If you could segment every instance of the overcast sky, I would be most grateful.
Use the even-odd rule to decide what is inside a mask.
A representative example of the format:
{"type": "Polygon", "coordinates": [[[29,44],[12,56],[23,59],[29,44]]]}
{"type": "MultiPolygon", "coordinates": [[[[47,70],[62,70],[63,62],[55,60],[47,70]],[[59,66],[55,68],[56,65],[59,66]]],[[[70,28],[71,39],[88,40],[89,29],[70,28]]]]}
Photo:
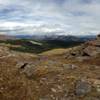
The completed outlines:
{"type": "Polygon", "coordinates": [[[100,0],[0,0],[0,33],[15,34],[54,34],[79,35],[98,34],[100,31],[100,0]]]}

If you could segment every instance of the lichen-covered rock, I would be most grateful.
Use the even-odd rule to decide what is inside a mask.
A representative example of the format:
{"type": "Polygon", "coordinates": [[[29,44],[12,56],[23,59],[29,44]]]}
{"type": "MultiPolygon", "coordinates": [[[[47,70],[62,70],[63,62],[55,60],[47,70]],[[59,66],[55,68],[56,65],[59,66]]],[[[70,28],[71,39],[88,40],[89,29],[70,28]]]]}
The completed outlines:
{"type": "Polygon", "coordinates": [[[80,81],[77,81],[75,90],[75,94],[78,96],[83,96],[89,93],[90,91],[91,93],[92,87],[91,86],[87,81],[83,80],[78,80],[80,81]]]}

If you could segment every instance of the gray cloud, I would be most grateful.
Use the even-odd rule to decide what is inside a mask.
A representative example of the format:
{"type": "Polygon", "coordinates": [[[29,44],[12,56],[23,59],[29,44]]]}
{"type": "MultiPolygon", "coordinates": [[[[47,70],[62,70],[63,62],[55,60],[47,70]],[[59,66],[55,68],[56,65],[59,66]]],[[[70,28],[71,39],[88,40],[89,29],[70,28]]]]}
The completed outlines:
{"type": "Polygon", "coordinates": [[[9,34],[11,30],[12,31],[11,34],[25,33],[30,34],[37,34],[35,33],[41,34],[45,33],[52,34],[69,34],[80,35],[93,33],[96,34],[100,31],[99,27],[100,23],[100,12],[99,14],[100,8],[100,0],[12,0],[14,1],[8,0],[4,0],[6,1],[0,0],[0,30],[9,30],[9,34]],[[3,26],[2,24],[3,22],[3,26]]]}

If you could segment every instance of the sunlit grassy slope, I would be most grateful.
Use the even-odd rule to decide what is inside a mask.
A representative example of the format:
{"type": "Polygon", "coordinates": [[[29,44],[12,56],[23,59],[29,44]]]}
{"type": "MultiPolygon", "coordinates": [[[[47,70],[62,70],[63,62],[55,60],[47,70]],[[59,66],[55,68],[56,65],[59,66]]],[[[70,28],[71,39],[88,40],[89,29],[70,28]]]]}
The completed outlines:
{"type": "Polygon", "coordinates": [[[68,51],[69,50],[71,49],[69,48],[70,49],[63,48],[57,48],[59,49],[54,49],[47,51],[44,52],[39,55],[51,56],[54,55],[59,55],[64,53],[68,51]]]}

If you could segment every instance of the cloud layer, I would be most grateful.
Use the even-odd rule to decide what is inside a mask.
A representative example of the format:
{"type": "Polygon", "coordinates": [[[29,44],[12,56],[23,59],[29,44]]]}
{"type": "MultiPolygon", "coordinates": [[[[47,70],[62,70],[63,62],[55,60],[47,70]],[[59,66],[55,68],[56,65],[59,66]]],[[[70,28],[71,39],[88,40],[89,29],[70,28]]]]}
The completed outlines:
{"type": "Polygon", "coordinates": [[[100,8],[100,0],[0,0],[0,32],[2,33],[17,34],[64,34],[69,35],[67,34],[77,35],[96,34],[98,34],[100,30],[99,25],[100,27],[100,12],[99,14],[100,8]]]}

